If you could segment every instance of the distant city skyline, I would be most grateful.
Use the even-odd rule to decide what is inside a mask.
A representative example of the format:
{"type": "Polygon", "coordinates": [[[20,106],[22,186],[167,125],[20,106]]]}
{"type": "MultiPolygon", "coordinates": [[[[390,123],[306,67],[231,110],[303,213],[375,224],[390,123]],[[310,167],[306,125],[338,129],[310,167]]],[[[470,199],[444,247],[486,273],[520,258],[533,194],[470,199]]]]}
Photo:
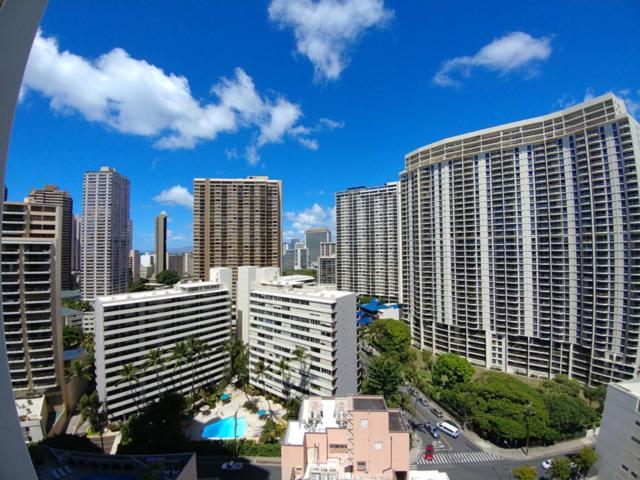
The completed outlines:
{"type": "Polygon", "coordinates": [[[357,185],[376,186],[397,179],[406,152],[437,139],[547,113],[610,90],[624,98],[631,113],[638,116],[640,64],[626,46],[637,44],[633,29],[640,19],[640,9],[635,2],[620,2],[607,10],[608,22],[601,22],[599,4],[590,3],[577,10],[570,4],[554,5],[554,15],[548,15],[548,5],[540,2],[517,5],[495,2],[465,5],[463,16],[458,6],[445,4],[436,14],[429,5],[374,0],[362,2],[367,14],[353,19],[352,2],[334,2],[335,18],[348,18],[355,31],[344,31],[337,22],[329,24],[326,37],[310,29],[315,13],[297,15],[271,1],[256,5],[222,1],[199,6],[195,19],[192,10],[159,1],[151,16],[147,4],[118,3],[85,5],[72,2],[49,2],[27,71],[11,140],[6,179],[11,200],[22,201],[32,188],[51,183],[70,193],[75,201],[75,214],[80,214],[82,174],[109,164],[131,180],[133,247],[145,252],[154,249],[154,217],[163,209],[168,212],[168,248],[192,245],[191,187],[194,177],[243,178],[251,174],[283,179],[283,236],[303,238],[305,228],[334,225],[334,193],[357,185]],[[215,126],[199,132],[183,112],[191,112],[196,120],[206,118],[208,109],[226,116],[211,117],[215,126]],[[300,39],[311,37],[327,47],[325,56],[311,53],[300,39]],[[104,90],[78,95],[98,77],[105,79],[104,90]],[[177,29],[169,40],[157,35],[170,23],[177,29]],[[76,75],[65,76],[61,66],[82,68],[76,75]],[[121,67],[141,74],[122,77],[115,73],[121,67]],[[605,47],[599,38],[617,38],[616,42],[605,47]],[[156,80],[166,81],[164,91],[156,80]],[[145,79],[144,86],[132,79],[145,79]]]}

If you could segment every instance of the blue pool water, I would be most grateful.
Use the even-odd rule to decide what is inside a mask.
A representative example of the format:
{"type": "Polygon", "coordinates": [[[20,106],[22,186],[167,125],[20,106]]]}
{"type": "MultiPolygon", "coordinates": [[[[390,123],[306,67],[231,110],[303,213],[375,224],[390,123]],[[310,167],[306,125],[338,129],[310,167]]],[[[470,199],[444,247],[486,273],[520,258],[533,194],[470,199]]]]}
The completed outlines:
{"type": "Polygon", "coordinates": [[[222,419],[221,419],[207,425],[203,428],[201,437],[204,439],[225,438],[240,438],[244,437],[247,427],[247,421],[245,417],[237,417],[237,430],[235,427],[235,417],[227,417],[222,419]]]}

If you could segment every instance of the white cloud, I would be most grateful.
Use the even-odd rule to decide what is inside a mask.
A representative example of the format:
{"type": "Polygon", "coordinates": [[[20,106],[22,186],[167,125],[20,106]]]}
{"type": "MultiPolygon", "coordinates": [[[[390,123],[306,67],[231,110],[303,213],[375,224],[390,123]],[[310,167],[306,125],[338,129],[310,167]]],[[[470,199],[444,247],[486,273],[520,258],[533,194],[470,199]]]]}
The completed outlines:
{"type": "Polygon", "coordinates": [[[535,73],[535,63],[547,60],[550,56],[552,51],[551,44],[551,38],[547,37],[536,38],[524,32],[513,32],[494,40],[480,49],[475,55],[457,57],[445,61],[433,79],[434,83],[440,86],[458,86],[461,82],[453,77],[457,75],[464,77],[469,77],[475,68],[483,68],[503,74],[519,70],[523,70],[530,74],[535,73]]]}
{"type": "Polygon", "coordinates": [[[336,214],[335,207],[323,207],[315,202],[312,206],[301,211],[295,212],[287,212],[284,217],[290,222],[290,226],[285,232],[285,238],[295,238],[303,234],[305,230],[315,227],[324,226],[329,228],[335,231],[335,218],[336,214]]]}
{"type": "Polygon", "coordinates": [[[301,135],[292,133],[302,116],[301,107],[279,95],[272,99],[259,94],[251,77],[240,68],[236,68],[232,78],[223,78],[211,88],[211,93],[218,97],[218,103],[203,103],[192,96],[187,78],[163,70],[143,60],[133,59],[124,49],[116,48],[94,60],[61,50],[57,40],[38,31],[25,72],[21,98],[31,89],[50,99],[51,109],[63,113],[78,113],[89,121],[102,123],[120,132],[154,138],[156,148],[165,149],[193,148],[200,142],[215,139],[219,134],[234,132],[242,128],[257,129],[254,150],[268,143],[280,143],[289,134],[297,139],[301,135]]]}
{"type": "Polygon", "coordinates": [[[175,232],[171,230],[167,230],[167,240],[172,242],[181,241],[185,241],[190,240],[192,239],[188,236],[184,234],[175,232]]]}
{"type": "Polygon", "coordinates": [[[632,116],[637,117],[637,115],[640,111],[640,89],[636,90],[635,92],[629,89],[621,89],[615,93],[623,100],[628,111],[632,116]]]}
{"type": "Polygon", "coordinates": [[[288,27],[293,29],[297,51],[309,58],[313,65],[316,79],[336,80],[350,61],[349,51],[366,30],[372,27],[384,25],[394,14],[393,10],[385,9],[383,0],[272,0],[269,6],[269,18],[283,28],[288,27]]]}
{"type": "Polygon", "coordinates": [[[180,185],[176,185],[164,190],[159,194],[153,197],[153,200],[161,204],[171,206],[183,206],[192,209],[193,207],[193,195],[185,188],[180,185]]]}
{"type": "Polygon", "coordinates": [[[339,129],[343,128],[345,125],[345,123],[340,121],[333,120],[328,118],[320,118],[318,122],[320,126],[328,130],[332,130],[339,129]]]}

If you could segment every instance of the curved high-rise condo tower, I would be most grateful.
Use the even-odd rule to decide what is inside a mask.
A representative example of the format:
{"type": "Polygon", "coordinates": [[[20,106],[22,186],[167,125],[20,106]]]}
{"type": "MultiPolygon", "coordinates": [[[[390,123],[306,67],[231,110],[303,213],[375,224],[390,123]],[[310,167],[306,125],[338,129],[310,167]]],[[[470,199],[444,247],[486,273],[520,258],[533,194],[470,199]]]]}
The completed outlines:
{"type": "Polygon", "coordinates": [[[552,114],[454,137],[419,148],[406,155],[401,180],[401,222],[403,298],[415,345],[439,352],[453,352],[467,357],[472,363],[489,368],[541,377],[566,374],[590,384],[633,378],[639,367],[638,342],[640,323],[640,204],[638,187],[640,125],[627,113],[623,101],[609,94],[552,114]]]}

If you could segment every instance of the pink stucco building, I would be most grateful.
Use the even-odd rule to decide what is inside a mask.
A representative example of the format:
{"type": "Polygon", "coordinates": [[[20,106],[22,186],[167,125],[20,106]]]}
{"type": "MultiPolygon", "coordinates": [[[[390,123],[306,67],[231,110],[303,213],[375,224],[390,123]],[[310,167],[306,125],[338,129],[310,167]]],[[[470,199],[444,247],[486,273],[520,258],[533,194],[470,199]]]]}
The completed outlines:
{"type": "Polygon", "coordinates": [[[298,421],[289,421],[282,449],[282,480],[337,480],[350,479],[403,480],[408,478],[410,443],[409,432],[399,410],[387,408],[384,398],[379,396],[325,397],[311,397],[303,400],[298,421]]]}

